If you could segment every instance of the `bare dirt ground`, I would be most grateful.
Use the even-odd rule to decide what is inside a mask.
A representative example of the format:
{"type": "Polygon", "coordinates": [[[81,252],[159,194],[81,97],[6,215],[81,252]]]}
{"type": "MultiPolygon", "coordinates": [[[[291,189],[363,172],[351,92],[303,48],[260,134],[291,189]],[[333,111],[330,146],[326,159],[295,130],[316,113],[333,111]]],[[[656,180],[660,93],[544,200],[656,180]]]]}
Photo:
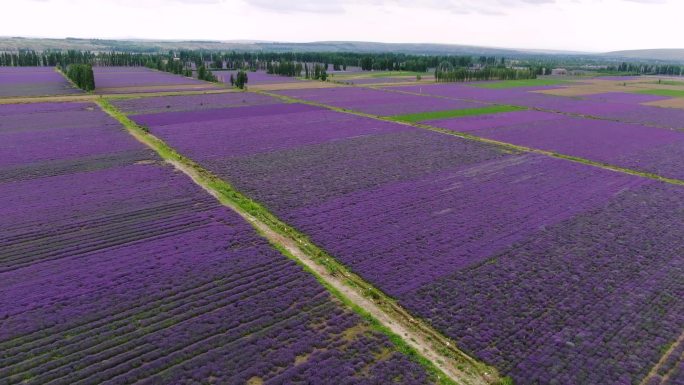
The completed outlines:
{"type": "Polygon", "coordinates": [[[643,104],[648,105],[666,108],[673,108],[684,109],[684,98],[671,98],[673,99],[668,99],[650,102],[645,103],[643,104]]]}
{"type": "MultiPolygon", "coordinates": [[[[593,79],[581,80],[582,84],[572,85],[568,87],[557,88],[537,91],[532,91],[534,92],[560,96],[572,97],[611,92],[630,92],[649,89],[678,90],[684,90],[684,86],[680,85],[659,84],[658,80],[662,78],[638,77],[633,80],[621,81],[617,80],[593,79]]],[[[668,80],[666,77],[661,80],[668,80]]]]}

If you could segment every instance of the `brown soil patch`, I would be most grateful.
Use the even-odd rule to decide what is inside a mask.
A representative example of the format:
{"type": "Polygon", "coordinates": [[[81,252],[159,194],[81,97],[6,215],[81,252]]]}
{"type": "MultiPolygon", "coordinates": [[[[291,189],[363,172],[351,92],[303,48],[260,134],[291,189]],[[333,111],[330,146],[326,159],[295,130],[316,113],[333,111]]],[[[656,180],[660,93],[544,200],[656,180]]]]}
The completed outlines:
{"type": "Polygon", "coordinates": [[[354,326],[347,329],[343,332],[342,337],[345,342],[350,342],[354,340],[360,335],[364,333],[369,330],[368,327],[362,324],[358,324],[354,326]]]}
{"type": "Polygon", "coordinates": [[[254,376],[255,377],[251,377],[246,383],[246,385],[263,385],[264,381],[260,377],[254,376]]]}
{"type": "Polygon", "coordinates": [[[648,105],[666,108],[671,108],[684,109],[684,98],[671,98],[673,99],[668,99],[655,101],[644,103],[644,105],[648,105]]]}

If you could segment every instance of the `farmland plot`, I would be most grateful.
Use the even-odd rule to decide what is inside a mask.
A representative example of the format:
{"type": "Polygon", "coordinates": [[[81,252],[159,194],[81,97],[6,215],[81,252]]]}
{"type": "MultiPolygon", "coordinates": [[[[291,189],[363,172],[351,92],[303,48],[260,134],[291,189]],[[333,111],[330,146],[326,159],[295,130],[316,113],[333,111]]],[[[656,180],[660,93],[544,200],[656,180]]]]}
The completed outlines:
{"type": "Polygon", "coordinates": [[[129,114],[144,114],[164,112],[187,111],[207,110],[220,108],[262,105],[280,103],[277,99],[267,96],[258,94],[241,92],[234,93],[224,93],[192,95],[181,95],[170,97],[150,97],[142,99],[129,99],[113,100],[112,104],[122,111],[129,114]]]}
{"type": "Polygon", "coordinates": [[[433,96],[472,100],[491,103],[507,104],[571,114],[587,116],[630,123],[636,123],[674,129],[684,129],[684,110],[671,108],[662,108],[639,104],[637,100],[648,102],[648,95],[630,96],[618,96],[614,94],[602,97],[591,97],[575,98],[542,94],[532,91],[539,91],[538,87],[498,89],[488,89],[459,85],[450,85],[435,85],[392,87],[391,90],[419,93],[428,96],[433,96]]]}
{"type": "Polygon", "coordinates": [[[155,70],[144,67],[101,67],[97,66],[93,68],[96,88],[94,92],[111,94],[122,93],[148,92],[165,91],[210,90],[221,88],[211,83],[174,74],[155,70]]]}
{"type": "Polygon", "coordinates": [[[37,96],[72,94],[81,93],[82,91],[74,87],[60,74],[52,67],[0,67],[0,97],[37,96]]]}
{"type": "Polygon", "coordinates": [[[258,383],[423,384],[432,382],[421,366],[398,352],[394,344],[332,298],[318,282],[294,262],[277,252],[235,213],[222,206],[184,175],[176,172],[91,104],[0,106],[2,116],[23,116],[1,131],[0,194],[4,200],[0,212],[0,370],[1,383],[82,384],[143,384],[258,383]],[[65,111],[48,125],[44,120],[57,111],[65,111]]]}
{"type": "Polygon", "coordinates": [[[684,179],[684,168],[680,161],[684,155],[684,132],[624,123],[572,117],[535,111],[511,112],[506,116],[490,115],[486,117],[461,118],[427,121],[423,123],[443,128],[468,131],[477,136],[528,147],[550,151],[600,162],[677,179],[684,179]]]}
{"type": "Polygon", "coordinates": [[[484,103],[431,98],[414,95],[387,92],[380,90],[356,87],[338,87],[336,88],[293,90],[278,91],[279,94],[338,107],[362,112],[375,115],[386,116],[398,115],[432,111],[465,109],[483,107],[488,104],[484,103]]]}
{"type": "MultiPolygon", "coordinates": [[[[212,121],[211,126],[189,122],[173,125],[164,116],[143,118],[153,132],[273,211],[366,279],[458,342],[460,347],[488,363],[494,364],[521,384],[640,383],[661,358],[665,358],[668,381],[679,376],[677,354],[662,357],[684,330],[683,240],[684,192],[681,187],[539,155],[512,153],[485,144],[401,126],[381,132],[311,141],[306,134],[284,146],[238,148],[230,143],[255,143],[266,134],[282,138],[301,123],[296,116],[311,113],[303,111],[266,117],[267,129],[251,129],[259,119],[258,115],[212,121]]],[[[300,128],[318,138],[330,122],[322,121],[300,128]]],[[[386,123],[355,117],[352,126],[360,129],[386,123]]]]}

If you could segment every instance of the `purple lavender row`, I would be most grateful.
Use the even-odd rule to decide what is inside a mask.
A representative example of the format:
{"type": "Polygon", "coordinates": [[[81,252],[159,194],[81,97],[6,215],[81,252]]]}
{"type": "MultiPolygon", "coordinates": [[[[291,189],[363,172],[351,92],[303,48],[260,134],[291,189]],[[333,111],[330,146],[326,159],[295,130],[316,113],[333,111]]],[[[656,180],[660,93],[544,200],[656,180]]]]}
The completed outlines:
{"type": "Polygon", "coordinates": [[[406,94],[388,92],[380,90],[356,87],[336,87],[334,88],[308,89],[278,91],[279,94],[330,105],[337,107],[383,116],[387,116],[443,110],[452,110],[483,107],[485,103],[450,100],[442,98],[432,98],[406,94]]]}
{"type": "Polygon", "coordinates": [[[499,367],[522,383],[602,383],[625,384],[639,383],[660,358],[664,350],[684,330],[684,287],[681,230],[683,226],[682,189],[678,186],[650,182],[640,187],[625,190],[605,205],[550,227],[540,229],[536,235],[499,253],[485,263],[460,271],[417,290],[402,302],[459,341],[463,347],[499,367]]]}
{"type": "Polygon", "coordinates": [[[173,85],[191,85],[195,84],[200,85],[207,83],[178,75],[146,68],[138,67],[131,71],[129,67],[113,70],[113,67],[93,67],[95,78],[97,88],[137,87],[144,86],[173,85]]]}
{"type": "Polygon", "coordinates": [[[472,165],[454,166],[437,173],[430,173],[418,179],[386,184],[377,188],[339,196],[319,204],[288,211],[285,216],[289,222],[307,234],[318,244],[388,293],[398,298],[405,298],[406,293],[451,273],[479,263],[514,243],[528,238],[541,229],[603,204],[620,191],[638,184],[639,179],[563,161],[535,155],[510,156],[472,165]]]}
{"type": "MultiPolygon", "coordinates": [[[[251,71],[247,71],[248,81],[248,86],[251,85],[274,84],[284,83],[301,82],[301,80],[291,77],[267,74],[266,72],[260,71],[253,72],[251,71]]],[[[214,75],[223,83],[229,83],[231,75],[235,78],[237,75],[237,71],[213,71],[214,75]]]]}
{"type": "Polygon", "coordinates": [[[0,69],[0,97],[25,96],[36,96],[81,93],[81,91],[73,86],[60,74],[55,71],[54,68],[28,67],[4,67],[0,69]]]}
{"type": "MultiPolygon", "coordinates": [[[[317,205],[337,196],[374,188],[386,183],[413,179],[434,172],[460,165],[476,164],[481,162],[506,156],[497,148],[479,143],[446,137],[441,134],[418,129],[399,132],[360,136],[313,145],[237,157],[228,155],[204,160],[198,159],[205,167],[234,184],[240,190],[266,204],[268,208],[283,216],[294,208],[317,205]]],[[[371,118],[357,123],[373,127],[377,124],[371,118]]]]}
{"type": "Polygon", "coordinates": [[[321,108],[295,104],[276,105],[248,107],[233,109],[202,111],[201,114],[186,112],[179,120],[190,120],[194,117],[197,121],[184,123],[174,122],[175,117],[166,113],[135,116],[131,117],[137,122],[151,127],[154,134],[163,137],[165,141],[185,154],[197,159],[224,158],[228,155],[236,157],[289,149],[298,147],[359,137],[414,130],[410,127],[343,114],[321,108]]]}
{"type": "MultiPolygon", "coordinates": [[[[396,296],[405,305],[453,337],[475,356],[494,364],[521,383],[637,383],[659,357],[660,349],[681,332],[681,231],[681,188],[582,165],[531,155],[487,153],[489,147],[442,135],[412,131],[354,138],[238,157],[228,148],[221,158],[217,149],[204,159],[201,155],[203,143],[183,143],[180,152],[198,154],[195,159],[286,219],[374,284],[396,296]],[[580,341],[564,334],[580,329],[580,341]],[[528,253],[523,246],[539,244],[528,253]],[[670,210],[666,216],[654,215],[661,210],[670,210]]],[[[163,138],[172,137],[186,125],[160,127],[156,132],[163,138]]],[[[233,138],[243,140],[251,135],[248,130],[233,138]]],[[[216,127],[213,131],[219,137],[226,127],[216,127]]]]}
{"type": "MultiPolygon", "coordinates": [[[[422,367],[397,352],[386,337],[374,332],[356,316],[340,307],[314,278],[290,260],[276,252],[239,216],[221,205],[183,175],[152,158],[153,162],[134,162],[86,171],[75,166],[71,172],[0,183],[0,191],[7,203],[0,210],[1,243],[0,262],[0,376],[6,384],[33,383],[70,384],[194,383],[201,382],[244,383],[251,381],[274,383],[306,382],[368,384],[401,378],[408,384],[431,383],[422,367]]],[[[60,150],[65,146],[60,137],[44,137],[43,132],[68,131],[66,127],[33,131],[33,142],[52,144],[56,149],[54,162],[78,159],[73,153],[60,150]]],[[[110,140],[110,148],[100,154],[128,152],[128,146],[115,142],[129,136],[123,130],[111,127],[105,131],[93,133],[110,140]]],[[[88,157],[80,156],[84,163],[93,161],[88,157]]],[[[138,152],[145,147],[135,142],[138,152]]]]}
{"type": "Polygon", "coordinates": [[[679,161],[684,155],[684,133],[676,131],[618,122],[562,116],[534,111],[509,112],[505,116],[471,117],[430,121],[426,123],[442,128],[469,131],[474,131],[477,136],[528,147],[550,151],[664,176],[672,178],[684,179],[684,170],[679,161]]]}
{"type": "Polygon", "coordinates": [[[273,104],[280,103],[277,99],[265,95],[250,93],[236,92],[234,93],[208,94],[194,95],[186,95],[132,99],[113,100],[112,104],[122,111],[131,114],[144,114],[177,111],[190,111],[214,109],[219,108],[273,104]]]}
{"type": "Polygon", "coordinates": [[[194,122],[197,123],[217,120],[238,119],[245,117],[257,116],[261,117],[275,115],[285,119],[289,114],[295,114],[322,110],[321,108],[304,104],[291,104],[277,103],[279,104],[249,106],[242,108],[224,108],[194,111],[184,111],[157,113],[136,115],[135,122],[151,127],[157,127],[170,124],[178,124],[194,122]]]}

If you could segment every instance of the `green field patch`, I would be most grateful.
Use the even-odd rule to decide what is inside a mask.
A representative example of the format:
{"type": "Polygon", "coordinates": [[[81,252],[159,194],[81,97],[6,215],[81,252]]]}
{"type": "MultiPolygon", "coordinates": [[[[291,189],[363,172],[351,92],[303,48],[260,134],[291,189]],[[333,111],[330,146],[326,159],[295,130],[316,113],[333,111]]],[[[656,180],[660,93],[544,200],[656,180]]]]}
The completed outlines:
{"type": "Polygon", "coordinates": [[[554,85],[567,84],[572,82],[564,80],[556,79],[523,79],[519,80],[509,80],[493,82],[489,82],[469,85],[481,88],[500,89],[522,87],[547,86],[554,85]]]}
{"type": "Polygon", "coordinates": [[[646,89],[648,90],[643,90],[635,91],[635,93],[644,94],[656,95],[660,96],[673,97],[684,97],[684,90],[678,90],[658,89],[646,89]]]}
{"type": "Polygon", "coordinates": [[[397,121],[416,123],[422,121],[443,119],[490,114],[493,114],[523,110],[526,108],[506,105],[491,105],[485,107],[454,110],[447,110],[428,112],[391,116],[390,119],[397,121]]]}

